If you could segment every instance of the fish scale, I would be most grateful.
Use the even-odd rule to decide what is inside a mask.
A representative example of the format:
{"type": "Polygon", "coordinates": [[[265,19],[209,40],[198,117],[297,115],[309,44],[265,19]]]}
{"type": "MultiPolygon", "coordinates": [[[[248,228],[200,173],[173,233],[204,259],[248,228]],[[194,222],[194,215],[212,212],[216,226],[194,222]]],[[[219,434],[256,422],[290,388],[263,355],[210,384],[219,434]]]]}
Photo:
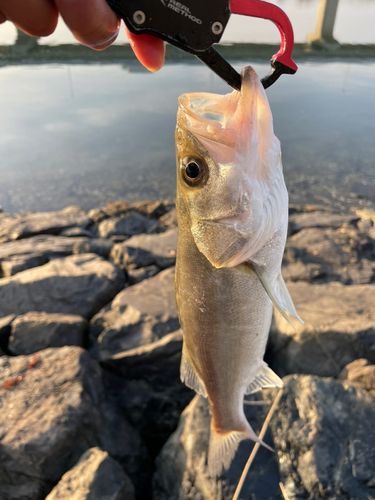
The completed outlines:
{"type": "Polygon", "coordinates": [[[222,96],[207,94],[186,94],[180,97],[176,133],[177,165],[177,189],[176,206],[179,229],[176,268],[176,299],[184,339],[181,369],[181,378],[186,385],[207,398],[212,416],[208,461],[211,476],[219,475],[223,467],[228,468],[241,439],[251,439],[269,447],[258,438],[245,417],[243,406],[244,395],[268,387],[282,387],[282,381],[263,361],[272,315],[272,302],[286,317],[286,312],[299,319],[281,276],[281,263],[286,240],[288,220],[288,197],[282,173],[280,145],[273,132],[272,117],[265,93],[255,72],[249,67],[243,71],[242,91],[222,96]]]}

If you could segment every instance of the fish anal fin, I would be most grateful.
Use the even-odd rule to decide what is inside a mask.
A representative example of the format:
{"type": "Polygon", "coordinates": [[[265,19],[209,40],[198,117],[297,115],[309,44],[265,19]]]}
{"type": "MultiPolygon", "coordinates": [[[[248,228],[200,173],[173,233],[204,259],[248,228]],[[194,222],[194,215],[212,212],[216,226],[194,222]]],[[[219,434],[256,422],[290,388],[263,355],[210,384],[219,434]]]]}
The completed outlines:
{"type": "Polygon", "coordinates": [[[256,372],[255,376],[247,387],[245,391],[246,395],[254,393],[264,388],[276,387],[283,388],[283,383],[281,379],[268,366],[264,361],[262,365],[256,372]]]}
{"type": "Polygon", "coordinates": [[[211,429],[208,456],[208,470],[211,477],[214,478],[220,475],[223,469],[228,469],[237,451],[239,444],[242,440],[249,439],[258,443],[273,452],[273,448],[268,445],[258,438],[258,437],[247,421],[245,431],[237,431],[237,430],[225,432],[215,430],[211,424],[211,429]]]}
{"type": "Polygon", "coordinates": [[[201,395],[206,398],[207,396],[206,390],[204,384],[198,376],[195,371],[185,347],[184,347],[182,351],[182,355],[180,373],[181,381],[188,387],[194,390],[196,393],[201,395]]]}

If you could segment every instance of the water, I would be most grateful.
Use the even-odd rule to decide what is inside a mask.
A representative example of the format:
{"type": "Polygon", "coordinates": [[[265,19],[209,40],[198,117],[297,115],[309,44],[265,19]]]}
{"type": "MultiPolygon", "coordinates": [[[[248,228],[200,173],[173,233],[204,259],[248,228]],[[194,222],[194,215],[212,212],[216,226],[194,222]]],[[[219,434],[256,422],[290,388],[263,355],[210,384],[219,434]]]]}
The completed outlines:
{"type": "MultiPolygon", "coordinates": [[[[87,209],[103,204],[109,199],[125,198],[129,200],[166,198],[173,198],[175,191],[175,168],[174,133],[177,97],[183,92],[202,91],[224,93],[231,89],[200,63],[170,62],[157,74],[147,73],[135,60],[109,64],[71,64],[69,58],[62,64],[28,64],[27,56],[23,65],[5,65],[0,68],[0,203],[6,211],[43,210],[58,210],[69,204],[78,204],[87,209]]],[[[291,200],[297,203],[321,203],[342,207],[375,202],[375,58],[366,60],[344,59],[340,59],[298,60],[299,70],[295,77],[285,76],[267,91],[274,117],[275,130],[282,143],[284,169],[291,200]]],[[[340,0],[333,36],[343,43],[375,43],[375,34],[372,23],[375,13],[375,0],[340,0]]],[[[233,16],[225,34],[225,41],[237,41],[277,43],[277,30],[270,22],[233,16]]],[[[285,10],[293,22],[297,41],[303,42],[307,33],[314,30],[318,0],[279,0],[274,2],[285,10]]],[[[73,42],[72,36],[61,22],[56,33],[39,43],[52,45],[73,42]]],[[[15,41],[15,28],[9,23],[0,26],[0,47],[15,41]]],[[[232,63],[237,69],[257,59],[250,51],[246,60],[232,63]]],[[[263,76],[270,70],[266,61],[271,51],[264,64],[254,63],[255,69],[263,76]]],[[[124,43],[123,34],[118,41],[124,43]]]]}
{"type": "MultiPolygon", "coordinates": [[[[104,203],[109,199],[126,198],[130,200],[174,197],[175,185],[174,131],[177,98],[182,92],[201,91],[224,93],[230,89],[201,64],[173,64],[165,66],[159,73],[133,72],[118,64],[100,65],[53,66],[49,65],[6,67],[0,68],[0,107],[1,111],[0,128],[0,203],[6,211],[59,209],[71,203],[80,205],[87,209],[104,203]]],[[[375,198],[375,62],[350,62],[334,62],[302,63],[296,76],[283,78],[267,91],[274,117],[275,131],[281,141],[285,176],[292,202],[330,203],[340,206],[358,203],[350,194],[371,199],[375,198]]],[[[256,64],[255,69],[262,75],[268,71],[268,65],[256,64]]],[[[238,69],[246,63],[235,63],[238,69]]]]}

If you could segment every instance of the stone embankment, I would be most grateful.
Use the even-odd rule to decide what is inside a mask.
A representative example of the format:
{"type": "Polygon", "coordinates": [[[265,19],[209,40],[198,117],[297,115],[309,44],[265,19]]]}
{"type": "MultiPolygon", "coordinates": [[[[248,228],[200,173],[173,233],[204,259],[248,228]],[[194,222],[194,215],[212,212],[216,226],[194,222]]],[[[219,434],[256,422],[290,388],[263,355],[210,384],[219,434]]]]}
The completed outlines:
{"type": "MultiPolygon", "coordinates": [[[[130,204],[120,201],[86,213],[75,206],[53,213],[0,214],[0,500],[199,500],[229,500],[253,444],[244,441],[230,469],[214,482],[206,470],[209,416],[206,400],[196,396],[178,380],[182,342],[174,296],[174,269],[177,237],[176,216],[173,203],[167,201],[130,204]]],[[[284,394],[265,438],[277,451],[275,455],[261,448],[246,481],[242,498],[281,499],[279,483],[283,483],[288,499],[375,499],[375,212],[338,213],[322,207],[291,206],[289,232],[282,271],[297,309],[305,324],[292,327],[275,313],[266,358],[271,367],[284,379],[284,394]]],[[[253,428],[259,433],[268,405],[246,406],[246,414],[253,428]]],[[[276,391],[268,390],[249,398],[271,401],[276,391]]]]}

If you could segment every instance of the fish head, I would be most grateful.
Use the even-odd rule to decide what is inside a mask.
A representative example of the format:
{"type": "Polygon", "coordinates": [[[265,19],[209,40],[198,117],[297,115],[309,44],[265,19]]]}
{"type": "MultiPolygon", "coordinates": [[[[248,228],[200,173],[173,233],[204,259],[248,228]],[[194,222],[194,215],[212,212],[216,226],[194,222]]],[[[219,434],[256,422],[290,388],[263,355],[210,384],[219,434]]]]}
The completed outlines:
{"type": "Polygon", "coordinates": [[[251,67],[243,69],[241,92],[235,91],[226,95],[199,93],[184,94],[179,97],[176,134],[177,170],[177,197],[184,205],[191,233],[198,248],[215,267],[232,267],[252,257],[274,234],[287,207],[288,199],[282,172],[280,144],[273,131],[272,117],[266,95],[257,75],[251,67]]]}

